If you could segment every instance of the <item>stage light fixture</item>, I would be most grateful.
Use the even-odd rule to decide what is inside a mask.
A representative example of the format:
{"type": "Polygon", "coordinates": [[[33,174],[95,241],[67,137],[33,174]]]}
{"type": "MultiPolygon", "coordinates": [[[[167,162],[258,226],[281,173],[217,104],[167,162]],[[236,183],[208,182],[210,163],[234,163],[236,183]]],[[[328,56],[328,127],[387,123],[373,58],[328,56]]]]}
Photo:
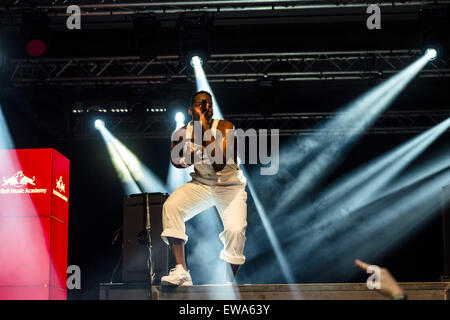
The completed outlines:
{"type": "Polygon", "coordinates": [[[144,60],[148,61],[155,58],[158,54],[159,40],[158,36],[161,25],[160,21],[158,21],[156,17],[152,15],[141,15],[143,16],[138,16],[133,19],[134,35],[134,43],[137,51],[140,57],[144,60]]]}
{"type": "Polygon", "coordinates": [[[183,113],[181,112],[177,112],[175,116],[175,121],[178,123],[184,122],[185,121],[185,117],[183,113]]]}
{"type": "Polygon", "coordinates": [[[194,68],[199,67],[197,66],[202,66],[203,64],[203,59],[200,57],[196,55],[191,58],[190,59],[190,65],[194,68]]]}
{"type": "Polygon", "coordinates": [[[28,55],[34,57],[38,57],[43,55],[47,52],[48,48],[49,30],[49,19],[46,13],[42,13],[33,12],[33,13],[24,14],[23,21],[22,33],[25,41],[25,48],[28,55]]]}
{"type": "Polygon", "coordinates": [[[195,61],[198,61],[197,58],[193,60],[196,55],[202,63],[208,59],[210,55],[211,32],[212,22],[206,13],[193,13],[191,14],[186,14],[180,17],[177,21],[177,26],[180,34],[179,43],[180,60],[186,65],[190,65],[195,69],[195,61]]]}
{"type": "Polygon", "coordinates": [[[95,119],[94,125],[96,129],[101,129],[105,127],[105,122],[103,120],[99,119],[97,119],[96,121],[95,119]]]}
{"type": "Polygon", "coordinates": [[[26,50],[29,55],[34,57],[43,55],[46,51],[47,50],[47,46],[45,42],[43,40],[39,39],[31,39],[26,45],[26,50]]]}
{"type": "Polygon", "coordinates": [[[428,48],[425,53],[427,57],[428,57],[430,61],[432,61],[436,59],[438,55],[438,51],[434,48],[428,48]]]}
{"type": "Polygon", "coordinates": [[[419,23],[421,46],[422,50],[426,55],[428,53],[428,49],[432,49],[436,50],[436,57],[430,57],[430,61],[438,57],[444,60],[448,58],[450,21],[450,6],[443,4],[429,4],[422,9],[419,14],[419,23]]]}

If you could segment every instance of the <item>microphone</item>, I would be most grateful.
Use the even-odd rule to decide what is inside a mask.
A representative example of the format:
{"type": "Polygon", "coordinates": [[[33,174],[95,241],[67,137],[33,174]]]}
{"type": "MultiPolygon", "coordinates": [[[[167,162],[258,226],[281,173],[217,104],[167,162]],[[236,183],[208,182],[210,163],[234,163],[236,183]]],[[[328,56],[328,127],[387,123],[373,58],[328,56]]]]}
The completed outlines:
{"type": "Polygon", "coordinates": [[[120,227],[115,233],[112,240],[112,245],[115,245],[116,244],[119,237],[122,232],[122,227],[120,227]]]}

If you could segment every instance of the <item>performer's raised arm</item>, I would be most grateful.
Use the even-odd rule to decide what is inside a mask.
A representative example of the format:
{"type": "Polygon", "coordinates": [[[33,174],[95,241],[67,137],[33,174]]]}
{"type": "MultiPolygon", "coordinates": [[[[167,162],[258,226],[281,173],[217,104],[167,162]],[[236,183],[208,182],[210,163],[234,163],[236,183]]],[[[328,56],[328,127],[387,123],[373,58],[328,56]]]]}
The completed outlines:
{"type": "MultiPolygon", "coordinates": [[[[216,172],[222,171],[226,166],[228,158],[234,156],[226,154],[229,150],[227,147],[228,143],[227,141],[231,136],[234,140],[234,126],[230,121],[220,120],[217,126],[216,138],[212,135],[208,137],[207,136],[204,142],[204,133],[211,129],[212,119],[212,106],[210,101],[206,100],[198,101],[194,100],[189,112],[192,116],[194,121],[200,125],[202,130],[196,131],[194,128],[194,135],[201,132],[202,136],[198,137],[196,135],[196,141],[202,141],[203,148],[206,148],[212,144],[218,148],[220,148],[220,152],[222,156],[218,159],[215,154],[215,149],[212,150],[211,155],[216,161],[212,161],[211,165],[216,172]]],[[[234,152],[234,147],[230,149],[234,152]]],[[[204,97],[199,97],[200,99],[204,97]]],[[[232,143],[233,141],[228,142],[232,143]]]]}
{"type": "Polygon", "coordinates": [[[171,163],[177,168],[185,168],[189,167],[194,164],[195,157],[194,156],[197,152],[199,157],[204,149],[201,145],[195,145],[194,140],[187,137],[187,126],[183,126],[173,133],[171,140],[171,163]]]}

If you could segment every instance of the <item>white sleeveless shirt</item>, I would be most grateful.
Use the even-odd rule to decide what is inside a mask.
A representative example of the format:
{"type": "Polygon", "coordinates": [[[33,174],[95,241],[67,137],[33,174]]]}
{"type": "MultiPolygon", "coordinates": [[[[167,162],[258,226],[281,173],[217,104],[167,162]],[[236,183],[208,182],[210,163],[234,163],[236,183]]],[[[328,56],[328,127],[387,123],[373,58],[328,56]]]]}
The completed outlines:
{"type": "MultiPolygon", "coordinates": [[[[207,163],[206,163],[204,159],[201,163],[194,164],[194,172],[190,173],[192,179],[204,184],[212,186],[216,185],[221,186],[246,185],[246,179],[242,171],[236,163],[227,163],[223,169],[216,173],[212,165],[207,163]]],[[[186,125],[186,137],[187,141],[193,138],[193,130],[194,128],[192,120],[186,125]]],[[[220,120],[214,118],[211,128],[212,135],[216,138],[216,134],[217,126],[220,120]]]]}

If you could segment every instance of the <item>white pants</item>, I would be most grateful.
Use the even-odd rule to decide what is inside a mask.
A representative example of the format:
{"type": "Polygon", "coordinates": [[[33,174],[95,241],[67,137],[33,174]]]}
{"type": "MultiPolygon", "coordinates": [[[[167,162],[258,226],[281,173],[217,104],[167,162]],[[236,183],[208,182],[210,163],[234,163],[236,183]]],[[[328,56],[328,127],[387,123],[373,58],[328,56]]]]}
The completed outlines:
{"type": "Polygon", "coordinates": [[[174,191],[165,202],[163,208],[163,231],[161,235],[164,242],[168,244],[167,237],[181,239],[187,242],[188,238],[185,232],[185,222],[201,212],[213,206],[217,208],[224,227],[224,230],[219,235],[224,247],[220,254],[220,258],[229,263],[239,265],[245,263],[244,249],[245,239],[245,234],[247,223],[247,193],[245,190],[245,185],[231,186],[209,186],[193,180],[183,185],[174,191]]]}

